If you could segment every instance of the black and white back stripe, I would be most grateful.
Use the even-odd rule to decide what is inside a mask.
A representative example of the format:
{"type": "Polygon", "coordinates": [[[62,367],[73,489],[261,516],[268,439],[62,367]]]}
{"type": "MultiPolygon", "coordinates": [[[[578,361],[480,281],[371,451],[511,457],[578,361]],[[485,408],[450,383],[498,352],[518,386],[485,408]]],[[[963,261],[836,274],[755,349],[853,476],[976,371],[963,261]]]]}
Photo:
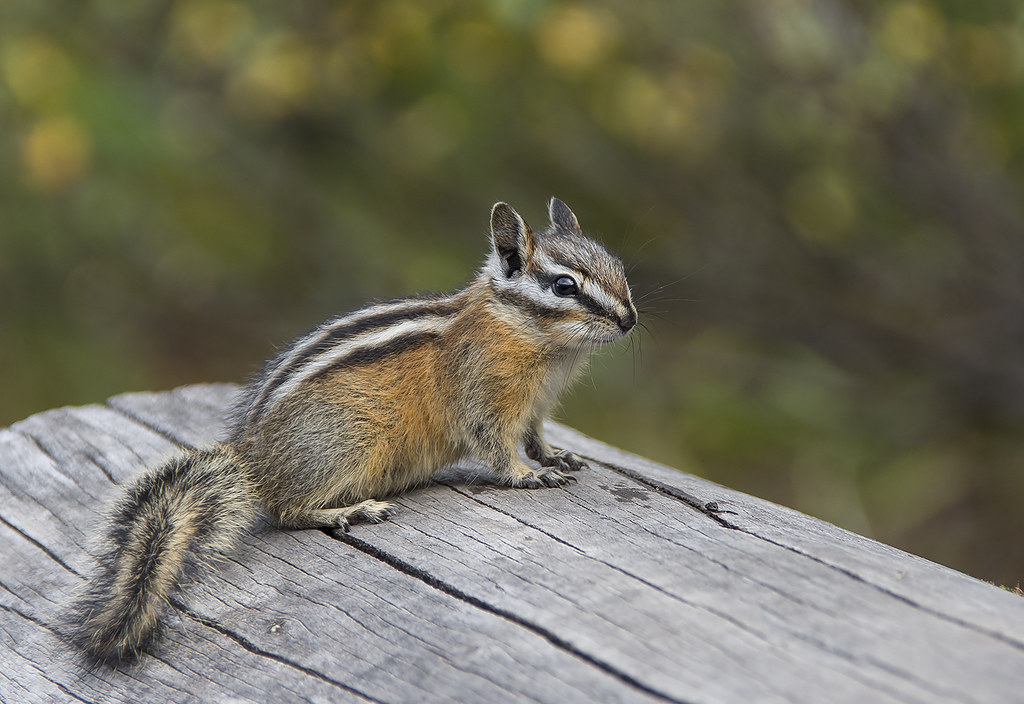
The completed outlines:
{"type": "Polygon", "coordinates": [[[249,421],[257,420],[302,383],[338,365],[364,364],[408,348],[443,331],[458,308],[454,296],[408,299],[379,304],[327,322],[298,340],[269,364],[255,384],[247,415],[249,421]]]}

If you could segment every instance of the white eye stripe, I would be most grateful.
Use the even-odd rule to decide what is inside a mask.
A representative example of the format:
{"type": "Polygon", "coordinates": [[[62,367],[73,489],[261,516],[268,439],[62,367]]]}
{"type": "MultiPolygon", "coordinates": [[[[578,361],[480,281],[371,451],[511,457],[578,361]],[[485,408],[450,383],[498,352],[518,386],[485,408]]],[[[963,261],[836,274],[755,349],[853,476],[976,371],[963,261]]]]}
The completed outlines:
{"type": "Polygon", "coordinates": [[[600,286],[594,283],[588,282],[584,284],[584,292],[597,302],[600,307],[607,311],[619,313],[625,311],[625,307],[619,299],[610,295],[600,286]]]}
{"type": "Polygon", "coordinates": [[[551,272],[564,269],[565,267],[559,265],[552,260],[545,252],[539,251],[535,251],[534,256],[534,261],[537,267],[544,272],[551,272]]]}

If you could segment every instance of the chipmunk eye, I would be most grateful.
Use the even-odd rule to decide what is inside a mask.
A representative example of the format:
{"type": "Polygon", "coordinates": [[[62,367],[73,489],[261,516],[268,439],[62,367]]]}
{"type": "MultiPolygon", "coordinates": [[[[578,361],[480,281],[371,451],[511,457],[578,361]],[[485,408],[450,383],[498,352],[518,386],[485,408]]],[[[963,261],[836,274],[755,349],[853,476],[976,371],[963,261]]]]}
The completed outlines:
{"type": "Polygon", "coordinates": [[[563,276],[555,280],[552,287],[555,294],[562,297],[573,296],[578,293],[578,287],[576,282],[571,277],[563,276]]]}

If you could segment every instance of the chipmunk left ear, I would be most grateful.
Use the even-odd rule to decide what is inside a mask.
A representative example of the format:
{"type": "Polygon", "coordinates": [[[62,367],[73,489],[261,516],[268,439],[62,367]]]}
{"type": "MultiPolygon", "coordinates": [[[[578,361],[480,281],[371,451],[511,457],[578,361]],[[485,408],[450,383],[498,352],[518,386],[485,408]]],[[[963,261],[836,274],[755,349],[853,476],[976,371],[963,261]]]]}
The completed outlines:
{"type": "Polygon", "coordinates": [[[549,215],[552,224],[573,233],[582,235],[582,233],[579,223],[576,217],[569,207],[563,201],[553,196],[549,202],[549,215]]]}
{"type": "Polygon", "coordinates": [[[508,203],[498,202],[493,206],[491,214],[491,236],[493,249],[500,260],[503,274],[507,278],[522,270],[533,254],[534,234],[519,214],[508,203]]]}

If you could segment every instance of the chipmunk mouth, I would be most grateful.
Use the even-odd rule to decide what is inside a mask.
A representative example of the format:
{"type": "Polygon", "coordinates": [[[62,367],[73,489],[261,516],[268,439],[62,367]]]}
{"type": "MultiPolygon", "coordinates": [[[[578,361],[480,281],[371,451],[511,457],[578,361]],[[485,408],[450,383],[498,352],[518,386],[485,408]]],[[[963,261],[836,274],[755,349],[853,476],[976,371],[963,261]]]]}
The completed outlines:
{"type": "Polygon", "coordinates": [[[614,326],[609,326],[600,330],[596,330],[592,334],[588,336],[591,343],[595,345],[601,345],[610,344],[622,339],[628,335],[636,324],[635,314],[631,320],[622,320],[616,321],[614,326]]]}

